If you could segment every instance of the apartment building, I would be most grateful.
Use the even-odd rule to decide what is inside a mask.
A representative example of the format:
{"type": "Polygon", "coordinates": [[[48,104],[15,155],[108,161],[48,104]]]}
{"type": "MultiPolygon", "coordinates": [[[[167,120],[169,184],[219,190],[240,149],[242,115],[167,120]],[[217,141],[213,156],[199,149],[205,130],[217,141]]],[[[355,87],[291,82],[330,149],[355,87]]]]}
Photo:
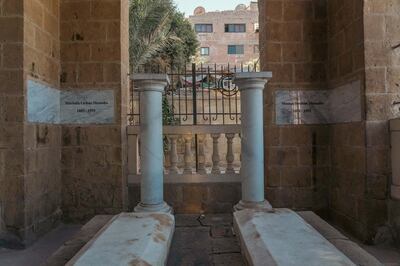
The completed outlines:
{"type": "Polygon", "coordinates": [[[240,4],[234,10],[206,12],[205,8],[200,6],[195,9],[193,15],[189,16],[189,20],[192,24],[197,34],[200,43],[199,52],[200,59],[202,63],[231,64],[245,64],[253,60],[258,59],[259,55],[259,29],[258,18],[259,14],[258,7],[258,2],[250,2],[250,5],[240,4]]]}

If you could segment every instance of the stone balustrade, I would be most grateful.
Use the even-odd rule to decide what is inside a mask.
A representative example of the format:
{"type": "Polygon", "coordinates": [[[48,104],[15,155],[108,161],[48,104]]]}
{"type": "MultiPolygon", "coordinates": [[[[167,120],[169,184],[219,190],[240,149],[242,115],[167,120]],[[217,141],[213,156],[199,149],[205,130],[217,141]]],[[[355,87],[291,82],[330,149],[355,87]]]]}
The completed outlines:
{"type": "Polygon", "coordinates": [[[219,182],[223,181],[234,182],[241,182],[242,188],[242,200],[235,206],[235,210],[250,209],[272,210],[272,206],[265,200],[264,187],[263,98],[263,91],[268,81],[272,76],[271,72],[236,73],[233,81],[238,86],[241,93],[241,106],[242,116],[241,125],[214,125],[178,126],[162,127],[162,92],[169,83],[169,78],[164,74],[134,74],[134,80],[140,92],[140,117],[141,125],[135,133],[135,127],[128,128],[128,162],[129,172],[136,174],[133,179],[129,176],[128,181],[141,183],[141,201],[135,208],[135,212],[144,212],[155,211],[172,212],[171,208],[163,201],[163,183],[174,182],[181,183],[187,181],[191,183],[202,182],[219,182]],[[213,142],[211,176],[207,172],[204,150],[204,139],[198,142],[198,135],[210,134],[213,142]],[[240,174],[236,174],[234,167],[233,140],[236,134],[240,133],[242,149],[240,156],[243,165],[240,174]],[[219,145],[222,133],[226,136],[226,168],[221,172],[221,159],[219,145]],[[169,139],[170,149],[169,157],[171,164],[167,167],[163,166],[163,157],[165,162],[162,144],[163,134],[169,139]],[[183,136],[184,142],[184,160],[183,171],[178,168],[179,160],[177,142],[179,135],[183,136]],[[200,151],[200,156],[196,157],[196,162],[195,166],[202,174],[195,176],[193,171],[192,140],[194,135],[196,139],[195,143],[196,151],[200,151]],[[168,181],[165,171],[171,174],[168,181]],[[230,176],[234,178],[237,176],[237,180],[229,180],[230,176]]]}
{"type": "MultiPolygon", "coordinates": [[[[205,182],[240,182],[240,161],[241,157],[240,150],[240,125],[199,125],[195,126],[163,126],[163,133],[165,137],[164,152],[164,178],[166,183],[182,183],[205,182]],[[196,165],[196,147],[197,149],[197,168],[196,165]],[[197,135],[197,148],[195,140],[197,135]]],[[[128,126],[128,163],[129,182],[134,183],[140,182],[140,174],[141,176],[139,151],[140,143],[140,131],[138,126],[128,126]]]]}

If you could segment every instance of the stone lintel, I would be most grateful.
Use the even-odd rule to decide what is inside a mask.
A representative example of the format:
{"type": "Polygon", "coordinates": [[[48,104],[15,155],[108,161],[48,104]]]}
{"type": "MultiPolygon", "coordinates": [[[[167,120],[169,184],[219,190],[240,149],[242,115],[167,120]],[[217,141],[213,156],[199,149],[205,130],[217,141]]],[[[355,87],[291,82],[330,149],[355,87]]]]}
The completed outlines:
{"type": "Polygon", "coordinates": [[[83,247],[66,265],[83,266],[89,265],[108,266],[116,265],[120,266],[127,265],[165,265],[166,263],[169,250],[174,230],[175,223],[173,215],[163,213],[122,213],[116,216],[97,233],[94,238],[83,247]]]}
{"type": "Polygon", "coordinates": [[[294,212],[287,209],[277,209],[273,212],[265,212],[249,210],[238,211],[234,213],[234,222],[235,230],[239,237],[241,242],[242,250],[249,265],[286,266],[295,266],[299,265],[316,266],[324,265],[335,266],[355,265],[352,261],[341,252],[337,248],[321,235],[310,225],[294,212]]]}

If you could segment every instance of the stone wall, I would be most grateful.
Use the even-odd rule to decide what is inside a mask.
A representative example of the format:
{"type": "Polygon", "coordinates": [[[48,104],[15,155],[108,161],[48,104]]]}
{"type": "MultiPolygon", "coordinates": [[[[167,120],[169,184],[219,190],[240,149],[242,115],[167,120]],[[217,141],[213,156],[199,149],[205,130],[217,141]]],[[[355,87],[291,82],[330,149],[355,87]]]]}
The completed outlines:
{"type": "Polygon", "coordinates": [[[125,117],[128,99],[128,4],[127,0],[101,0],[97,1],[55,0],[50,1],[38,0],[6,0],[0,2],[0,194],[0,245],[26,245],[51,228],[61,219],[61,209],[67,219],[86,219],[97,213],[115,213],[121,211],[127,204],[127,189],[125,177],[126,155],[125,117]],[[67,90],[96,89],[113,89],[115,96],[115,123],[107,126],[94,125],[82,126],[29,122],[27,112],[29,103],[28,94],[28,84],[30,79],[49,88],[67,90]]]}
{"type": "MultiPolygon", "coordinates": [[[[331,126],[331,144],[332,148],[331,177],[329,197],[330,207],[329,215],[332,221],[345,228],[361,238],[366,238],[366,222],[364,217],[365,213],[365,192],[366,180],[365,176],[366,170],[365,121],[337,124],[331,126]]],[[[361,81],[360,91],[363,100],[364,82],[364,61],[363,0],[351,0],[347,1],[328,1],[328,74],[329,88],[334,89],[357,80],[361,81]]]]}
{"type": "Polygon", "coordinates": [[[0,231],[2,240],[9,238],[4,235],[4,231],[9,228],[16,228],[16,231],[25,227],[24,214],[24,210],[25,204],[23,192],[24,186],[24,141],[23,137],[24,123],[24,93],[22,48],[23,42],[23,0],[7,0],[0,3],[0,81],[0,185],[0,204],[2,211],[1,216],[3,232],[0,231]],[[14,53],[9,52],[14,50],[18,52],[14,53]]]}
{"type": "MultiPolygon", "coordinates": [[[[392,104],[398,100],[399,50],[391,48],[400,42],[399,29],[399,1],[359,0],[333,1],[291,1],[268,0],[260,2],[260,39],[262,70],[273,71],[274,77],[267,89],[265,101],[267,196],[275,206],[296,207],[293,201],[297,203],[302,202],[295,199],[298,183],[288,188],[281,185],[299,178],[311,168],[314,184],[314,202],[299,207],[320,209],[317,202],[319,191],[329,192],[320,197],[326,217],[364,241],[379,242],[379,235],[388,220],[388,184],[390,180],[388,120],[399,115],[399,108],[392,104]],[[273,92],[277,89],[299,88],[304,89],[312,88],[335,89],[354,81],[360,81],[360,85],[362,119],[358,122],[336,124],[324,126],[275,126],[273,92]],[[299,168],[299,162],[310,160],[309,153],[303,153],[308,149],[318,153],[312,154],[310,166],[299,168]],[[326,158],[324,167],[320,167],[314,162],[326,158]],[[327,152],[318,152],[318,147],[327,152]],[[321,135],[322,145],[318,140],[321,135]],[[296,169],[294,174],[289,171],[296,169]],[[323,185],[321,190],[318,183],[323,185]]],[[[391,219],[396,226],[399,206],[396,202],[392,202],[390,211],[391,219]]],[[[307,184],[306,188],[301,191],[303,199],[307,197],[307,188],[313,188],[307,184]]]]}
{"type": "MultiPolygon", "coordinates": [[[[24,141],[25,151],[24,155],[25,169],[25,180],[24,185],[26,241],[46,232],[59,221],[61,213],[61,172],[60,168],[61,150],[60,143],[61,129],[59,125],[30,123],[26,120],[24,127],[24,141]]],[[[32,1],[24,1],[24,63],[25,85],[25,96],[27,88],[27,80],[32,79],[55,88],[59,88],[60,54],[59,29],[59,0],[49,1],[30,0],[32,1]]]]}
{"type": "Polygon", "coordinates": [[[313,209],[320,212],[326,212],[328,205],[326,195],[329,178],[330,154],[329,140],[330,136],[329,126],[314,125],[276,126],[275,119],[274,93],[277,89],[292,90],[312,90],[326,89],[326,50],[327,46],[326,35],[326,1],[300,1],[267,0],[259,1],[260,9],[260,46],[262,70],[273,72],[273,78],[268,85],[265,94],[265,147],[266,197],[274,207],[288,207],[298,209],[313,209]]]}
{"type": "Polygon", "coordinates": [[[390,184],[390,156],[388,120],[399,117],[399,105],[394,103],[400,99],[399,93],[400,89],[400,48],[393,49],[400,41],[400,2],[395,0],[381,1],[365,0],[364,13],[365,52],[366,98],[366,106],[367,164],[367,208],[369,209],[368,226],[373,230],[387,222],[383,218],[389,215],[389,221],[394,230],[390,230],[400,244],[400,203],[393,200],[389,206],[389,214],[387,214],[386,201],[390,196],[390,192],[387,188],[390,184]]]}
{"type": "Polygon", "coordinates": [[[59,84],[59,31],[58,26],[59,16],[58,1],[20,1],[8,0],[1,2],[1,28],[0,33],[2,51],[0,73],[2,83],[0,93],[1,106],[0,111],[1,132],[0,141],[0,188],[0,202],[4,219],[4,227],[9,234],[0,236],[5,243],[11,245],[28,244],[59,222],[61,199],[60,150],[60,127],[50,124],[33,124],[28,122],[25,113],[27,102],[27,80],[33,79],[57,88],[59,84]]]}
{"type": "Polygon", "coordinates": [[[125,148],[126,136],[125,121],[128,86],[128,0],[100,1],[77,1],[61,0],[61,89],[68,90],[95,89],[99,90],[110,89],[114,90],[116,102],[116,114],[115,123],[110,125],[86,126],[62,125],[62,169],[63,191],[63,209],[65,218],[75,220],[87,219],[98,213],[116,213],[125,208],[127,188],[125,179],[126,155],[125,148]]]}

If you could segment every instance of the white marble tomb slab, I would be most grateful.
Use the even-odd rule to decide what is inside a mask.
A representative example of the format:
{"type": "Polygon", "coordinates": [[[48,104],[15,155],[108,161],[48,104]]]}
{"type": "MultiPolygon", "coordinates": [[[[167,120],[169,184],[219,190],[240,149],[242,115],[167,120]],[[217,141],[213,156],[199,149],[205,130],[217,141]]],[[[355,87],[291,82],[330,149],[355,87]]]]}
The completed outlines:
{"type": "Polygon", "coordinates": [[[61,116],[60,121],[63,124],[107,124],[114,123],[115,106],[114,91],[112,90],[87,90],[83,91],[61,91],[60,102],[60,112],[61,116]]]}
{"type": "Polygon", "coordinates": [[[69,266],[87,266],[91,265],[100,266],[114,266],[143,265],[162,266],[166,265],[168,255],[175,227],[174,215],[163,213],[122,213],[116,216],[95,235],[93,239],[84,246],[66,265],[69,266]]]}
{"type": "Polygon", "coordinates": [[[275,209],[274,212],[265,212],[249,210],[238,211],[234,213],[234,222],[235,230],[239,237],[248,265],[261,266],[298,266],[302,265],[313,266],[356,266],[351,260],[320,234],[310,225],[294,212],[288,209],[275,209]]]}
{"type": "Polygon", "coordinates": [[[60,91],[58,90],[32,80],[27,80],[27,94],[28,98],[27,105],[27,112],[28,122],[37,123],[59,123],[60,117],[60,91]]]}
{"type": "Polygon", "coordinates": [[[356,81],[331,90],[280,90],[275,93],[276,120],[276,124],[280,125],[299,124],[326,124],[352,122],[361,121],[362,117],[361,110],[360,81],[356,81]]]}

